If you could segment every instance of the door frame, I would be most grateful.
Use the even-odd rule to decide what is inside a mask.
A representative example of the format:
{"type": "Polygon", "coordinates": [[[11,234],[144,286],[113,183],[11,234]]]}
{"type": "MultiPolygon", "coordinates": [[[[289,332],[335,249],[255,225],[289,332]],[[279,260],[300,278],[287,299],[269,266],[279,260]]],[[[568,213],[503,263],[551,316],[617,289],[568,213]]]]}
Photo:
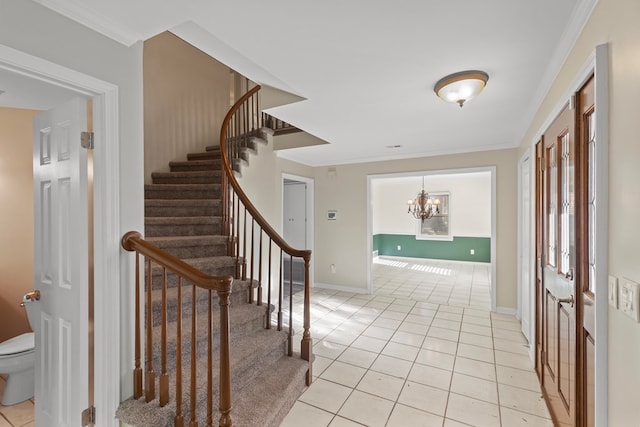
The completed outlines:
{"type": "MultiPolygon", "coordinates": [[[[608,158],[609,136],[609,44],[601,44],[596,47],[540,127],[531,142],[531,150],[535,151],[536,143],[540,141],[545,131],[560,113],[571,97],[580,90],[593,73],[595,82],[596,140],[596,155],[594,167],[600,179],[596,183],[596,191],[598,195],[595,208],[598,221],[595,232],[596,241],[608,243],[608,158]]],[[[595,317],[596,340],[595,349],[595,425],[606,425],[608,418],[608,292],[607,286],[608,274],[608,244],[601,244],[596,246],[596,280],[600,285],[596,288],[595,317]]],[[[531,163],[531,173],[535,174],[535,162],[531,163]]],[[[535,186],[532,187],[532,197],[535,197],[535,186]]],[[[535,266],[535,250],[533,254],[535,266]]],[[[535,216],[530,219],[535,222],[535,216]]],[[[530,226],[536,226],[533,222],[530,226]]]]}
{"type": "MultiPolygon", "coordinates": [[[[94,164],[94,260],[101,260],[94,263],[94,403],[96,409],[96,424],[117,426],[119,422],[113,417],[120,402],[120,250],[119,239],[120,233],[119,154],[119,125],[118,86],[40,58],[0,44],[0,68],[15,73],[70,90],[81,96],[93,98],[93,124],[95,135],[94,164]]],[[[87,349],[88,343],[86,339],[80,345],[87,349]]]]}
{"type": "MultiPolygon", "coordinates": [[[[284,223],[285,219],[284,214],[284,193],[285,179],[306,183],[306,189],[305,193],[306,201],[306,224],[305,228],[306,232],[306,238],[307,248],[313,251],[314,247],[314,180],[315,179],[282,172],[281,180],[281,212],[282,230],[284,230],[284,223]]],[[[311,287],[314,287],[314,260],[313,253],[310,262],[310,275],[311,287]]]]}
{"type": "Polygon", "coordinates": [[[528,265],[529,281],[528,285],[529,303],[529,317],[527,320],[529,327],[529,357],[535,363],[535,300],[536,296],[535,291],[535,254],[533,255],[535,248],[532,237],[531,224],[535,217],[535,209],[534,204],[530,202],[536,198],[530,196],[535,193],[535,183],[532,179],[532,150],[528,149],[521,157],[518,164],[518,203],[517,212],[518,218],[522,218],[527,207],[524,204],[524,190],[523,186],[525,183],[523,177],[525,170],[529,172],[529,178],[526,184],[530,195],[528,205],[529,216],[530,220],[529,225],[518,220],[518,233],[517,237],[518,241],[517,279],[517,310],[516,317],[523,322],[522,316],[523,292],[525,289],[525,285],[522,281],[524,269],[524,259],[529,260],[528,265]]]}

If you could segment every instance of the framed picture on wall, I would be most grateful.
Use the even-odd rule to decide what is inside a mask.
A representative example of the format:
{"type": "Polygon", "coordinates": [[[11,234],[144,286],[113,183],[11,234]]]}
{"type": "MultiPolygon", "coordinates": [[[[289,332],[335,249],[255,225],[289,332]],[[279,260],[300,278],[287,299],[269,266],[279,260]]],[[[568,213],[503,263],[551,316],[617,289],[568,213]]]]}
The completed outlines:
{"type": "Polygon", "coordinates": [[[416,238],[420,240],[452,240],[450,217],[451,213],[450,206],[450,192],[430,192],[429,195],[432,200],[434,205],[438,207],[438,212],[434,214],[431,218],[421,221],[417,221],[417,229],[416,238]]]}

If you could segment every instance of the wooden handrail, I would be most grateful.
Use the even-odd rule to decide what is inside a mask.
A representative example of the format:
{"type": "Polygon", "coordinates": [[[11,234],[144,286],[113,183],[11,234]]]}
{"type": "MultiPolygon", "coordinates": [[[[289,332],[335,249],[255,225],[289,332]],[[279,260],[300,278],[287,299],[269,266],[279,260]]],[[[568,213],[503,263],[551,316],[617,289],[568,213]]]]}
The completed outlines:
{"type": "Polygon", "coordinates": [[[191,337],[191,367],[190,426],[197,426],[196,391],[196,336],[196,287],[208,291],[207,353],[207,425],[212,425],[213,409],[212,355],[213,343],[212,292],[216,291],[218,296],[220,320],[219,327],[219,408],[220,416],[218,424],[221,427],[233,427],[233,422],[230,413],[232,408],[231,389],[229,302],[233,280],[232,276],[210,276],[198,270],[179,259],[144,240],[139,232],[131,231],[122,236],[121,242],[123,249],[136,253],[135,292],[135,338],[134,398],[139,400],[144,395],[147,402],[153,401],[156,397],[155,385],[156,377],[154,367],[152,307],[152,261],[162,268],[161,288],[162,292],[161,325],[161,365],[159,406],[165,406],[170,402],[169,376],[167,369],[167,271],[173,272],[177,277],[178,291],[176,345],[176,373],[175,390],[176,410],[174,421],[175,427],[184,427],[182,407],[182,289],[183,279],[192,284],[191,337]],[[140,318],[141,292],[146,292],[145,329],[146,336],[144,384],[141,363],[141,329],[140,318]],[[140,284],[140,255],[145,256],[147,285],[143,291],[140,284]]]}
{"type": "MultiPolygon", "coordinates": [[[[285,285],[282,266],[284,253],[289,254],[288,261],[292,263],[294,257],[304,259],[304,283],[303,334],[301,342],[301,358],[310,362],[306,379],[307,386],[312,382],[312,342],[310,334],[310,267],[311,251],[306,249],[296,249],[289,245],[261,214],[243,190],[235,177],[233,166],[245,160],[246,150],[256,149],[251,144],[251,139],[261,133],[263,116],[260,112],[258,94],[261,86],[257,85],[241,97],[232,107],[224,118],[220,133],[220,147],[222,163],[222,209],[224,233],[229,237],[228,247],[230,256],[235,256],[237,264],[236,275],[246,281],[247,263],[247,234],[251,232],[249,259],[250,271],[250,280],[253,281],[256,259],[258,264],[258,305],[262,305],[262,233],[268,236],[267,307],[265,328],[271,328],[271,298],[272,294],[271,279],[272,245],[276,246],[281,252],[274,257],[280,261],[279,275],[280,279],[277,284],[277,330],[283,330],[283,289],[285,285]],[[254,245],[255,225],[258,225],[259,239],[260,243],[257,250],[254,245]],[[251,216],[251,227],[247,227],[247,215],[251,216]]],[[[293,269],[289,268],[289,333],[288,354],[292,355],[293,319],[292,309],[293,279],[293,269]]],[[[253,288],[249,294],[249,302],[253,303],[253,288]]]]}
{"type": "Polygon", "coordinates": [[[220,145],[222,156],[223,167],[228,180],[240,200],[249,213],[277,246],[281,247],[286,253],[293,256],[305,258],[310,258],[311,254],[311,250],[300,250],[292,247],[274,230],[266,219],[262,216],[257,208],[252,203],[236,179],[227,156],[227,132],[231,118],[245,102],[260,90],[261,86],[257,85],[239,99],[229,111],[223,120],[220,136],[220,145]]]}

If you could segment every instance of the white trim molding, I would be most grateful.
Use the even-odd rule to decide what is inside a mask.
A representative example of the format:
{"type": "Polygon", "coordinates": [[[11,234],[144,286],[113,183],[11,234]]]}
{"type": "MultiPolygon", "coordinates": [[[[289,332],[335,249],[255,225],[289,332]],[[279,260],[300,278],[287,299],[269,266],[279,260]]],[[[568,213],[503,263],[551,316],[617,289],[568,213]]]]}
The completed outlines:
{"type": "Polygon", "coordinates": [[[94,151],[94,248],[95,269],[94,273],[95,311],[94,315],[95,371],[94,389],[97,420],[96,425],[117,427],[118,423],[114,416],[120,401],[120,311],[120,273],[119,248],[120,224],[119,159],[119,127],[118,86],[0,44],[0,68],[74,91],[80,96],[94,98],[94,131],[96,135],[96,147],[94,151]]]}

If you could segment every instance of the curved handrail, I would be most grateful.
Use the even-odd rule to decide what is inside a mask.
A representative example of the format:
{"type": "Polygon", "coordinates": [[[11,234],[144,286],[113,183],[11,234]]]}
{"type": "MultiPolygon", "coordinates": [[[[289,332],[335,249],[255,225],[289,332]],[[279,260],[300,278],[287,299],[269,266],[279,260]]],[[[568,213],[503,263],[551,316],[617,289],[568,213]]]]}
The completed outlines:
{"type": "Polygon", "coordinates": [[[257,85],[245,94],[234,104],[225,117],[222,124],[220,135],[220,147],[222,155],[223,168],[225,172],[226,176],[238,197],[246,209],[259,225],[273,241],[277,245],[282,248],[285,253],[296,257],[300,257],[306,260],[310,259],[311,254],[311,250],[302,250],[291,247],[278,232],[273,229],[269,223],[252,203],[236,179],[228,159],[227,152],[227,132],[231,119],[244,103],[261,89],[261,85],[257,85]]]}
{"type": "MultiPolygon", "coordinates": [[[[259,240],[257,253],[258,263],[258,305],[262,305],[262,232],[269,237],[268,252],[268,263],[272,261],[271,248],[272,244],[280,249],[280,258],[277,311],[277,328],[281,331],[283,320],[283,263],[283,253],[289,254],[289,315],[288,354],[293,355],[292,339],[293,335],[293,257],[302,258],[304,262],[304,286],[303,331],[300,349],[302,359],[309,361],[309,368],[307,372],[306,382],[309,386],[312,381],[312,341],[310,333],[310,268],[311,250],[292,248],[260,213],[243,190],[235,177],[229,157],[230,151],[234,156],[232,160],[244,159],[241,148],[249,148],[246,142],[261,128],[257,94],[261,87],[257,85],[241,97],[231,108],[223,120],[220,135],[220,146],[222,165],[222,202],[224,231],[229,237],[230,248],[235,243],[235,250],[230,249],[230,254],[235,253],[238,264],[242,263],[242,275],[237,272],[237,276],[246,279],[246,250],[250,245],[249,264],[251,268],[251,281],[254,276],[254,222],[259,226],[259,240]],[[243,225],[240,224],[240,204],[244,207],[243,225]],[[239,148],[227,145],[245,142],[245,146],[239,148]],[[247,229],[247,216],[251,216],[251,228],[247,229]],[[229,218],[234,218],[235,226],[229,223],[229,218]],[[247,234],[252,240],[247,244],[247,234]],[[229,137],[234,138],[230,143],[229,137]],[[242,247],[242,259],[240,253],[242,247]]],[[[271,306],[271,271],[269,266],[267,286],[267,304],[271,306]]],[[[270,311],[267,315],[266,328],[271,328],[270,311]]],[[[253,292],[250,292],[249,301],[253,302],[253,292]]]]}

